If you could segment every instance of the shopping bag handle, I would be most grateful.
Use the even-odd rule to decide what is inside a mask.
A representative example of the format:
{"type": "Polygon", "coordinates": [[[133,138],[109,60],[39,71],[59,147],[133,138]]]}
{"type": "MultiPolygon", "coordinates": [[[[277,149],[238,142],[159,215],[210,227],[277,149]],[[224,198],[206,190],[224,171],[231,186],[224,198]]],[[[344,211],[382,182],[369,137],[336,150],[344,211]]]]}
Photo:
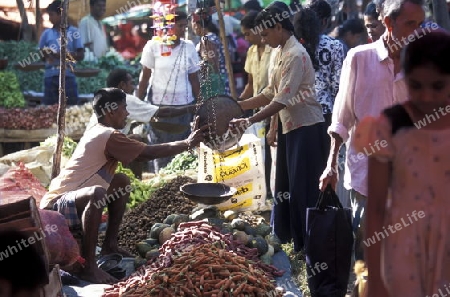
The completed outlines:
{"type": "Polygon", "coordinates": [[[323,192],[320,192],[318,202],[317,200],[316,207],[318,209],[323,210],[327,207],[334,207],[342,209],[343,207],[336,193],[333,189],[330,184],[329,184],[323,192]]]}

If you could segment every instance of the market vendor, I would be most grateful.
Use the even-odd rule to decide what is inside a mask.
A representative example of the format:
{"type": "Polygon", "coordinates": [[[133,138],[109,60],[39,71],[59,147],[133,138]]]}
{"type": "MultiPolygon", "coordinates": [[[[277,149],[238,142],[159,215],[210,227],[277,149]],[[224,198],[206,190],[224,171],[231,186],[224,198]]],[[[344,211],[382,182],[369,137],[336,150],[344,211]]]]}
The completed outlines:
{"type": "Polygon", "coordinates": [[[129,178],[122,174],[114,174],[119,161],[126,165],[135,160],[148,161],[157,158],[175,155],[198,145],[204,138],[208,125],[198,129],[194,127],[193,132],[185,140],[155,145],[147,145],[141,142],[130,139],[118,130],[125,128],[127,115],[126,92],[116,88],[105,88],[97,91],[94,95],[94,108],[99,122],[83,135],[71,158],[58,176],[50,182],[49,191],[41,200],[40,207],[57,211],[64,215],[67,223],[72,230],[82,227],[83,234],[81,252],[86,261],[80,272],[76,276],[92,283],[111,283],[117,281],[114,277],[97,267],[95,254],[98,238],[98,232],[102,217],[103,208],[107,206],[109,216],[107,228],[101,251],[102,256],[113,253],[120,253],[126,255],[126,253],[118,248],[118,232],[130,193],[132,189],[129,178]]]}
{"type": "MultiPolygon", "coordinates": [[[[127,110],[129,114],[126,126],[121,131],[122,133],[127,134],[129,133],[133,121],[141,123],[148,123],[154,116],[163,117],[173,117],[182,115],[190,112],[194,112],[197,105],[193,104],[178,106],[156,106],[140,99],[133,95],[134,89],[135,87],[133,78],[130,72],[124,69],[116,69],[111,71],[106,80],[106,86],[110,88],[118,88],[122,90],[126,93],[127,110]]],[[[98,123],[97,117],[94,112],[86,129],[87,132],[92,126],[98,123]]]]}
{"type": "MultiPolygon", "coordinates": [[[[46,10],[49,15],[49,21],[53,24],[53,28],[46,29],[41,36],[39,46],[43,54],[46,63],[45,67],[44,82],[44,97],[42,101],[43,105],[50,105],[57,104],[59,99],[59,85],[60,63],[60,30],[62,7],[62,1],[56,0],[49,5],[46,10]]],[[[84,56],[84,50],[81,41],[81,37],[78,29],[72,26],[68,26],[67,31],[67,45],[68,57],[71,56],[74,60],[79,61],[83,60],[84,56]]],[[[66,63],[65,91],[68,105],[74,105],[78,104],[78,92],[76,79],[72,69],[73,63],[66,63]]]]}
{"type": "MultiPolygon", "coordinates": [[[[157,116],[163,118],[170,117],[174,117],[194,112],[196,105],[194,104],[178,106],[155,106],[132,95],[135,86],[133,78],[127,70],[121,69],[116,69],[111,71],[106,81],[107,87],[112,87],[122,89],[126,94],[127,110],[129,114],[125,128],[121,130],[122,133],[129,134],[131,126],[133,122],[144,123],[149,123],[153,116],[157,116]]],[[[143,169],[143,164],[140,162],[132,162],[130,168],[137,178],[141,178],[143,169]]],[[[87,126],[86,131],[98,123],[97,117],[95,113],[93,113],[87,126]]],[[[133,135],[135,140],[143,141],[142,135],[133,135]]]]}

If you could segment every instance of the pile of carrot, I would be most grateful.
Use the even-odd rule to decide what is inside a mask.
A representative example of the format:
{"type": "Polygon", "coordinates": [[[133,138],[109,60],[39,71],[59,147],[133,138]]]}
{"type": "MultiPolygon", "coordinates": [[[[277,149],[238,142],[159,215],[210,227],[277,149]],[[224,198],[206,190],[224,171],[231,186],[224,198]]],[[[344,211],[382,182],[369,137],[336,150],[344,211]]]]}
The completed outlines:
{"type": "Polygon", "coordinates": [[[259,296],[263,297],[276,296],[273,278],[284,273],[273,266],[262,263],[258,257],[257,250],[249,248],[239,242],[234,240],[231,234],[222,234],[213,227],[201,221],[181,223],[176,233],[161,246],[159,256],[137,271],[127,279],[105,290],[103,297],[115,297],[124,296],[131,297],[144,296],[185,297],[220,296],[226,297],[233,296],[259,296]]]}
{"type": "Polygon", "coordinates": [[[251,296],[275,296],[275,284],[266,276],[263,271],[253,266],[253,262],[225,250],[221,247],[219,243],[203,244],[185,252],[174,258],[172,266],[163,269],[153,274],[150,281],[146,285],[121,296],[135,297],[142,296],[187,297],[202,296],[206,297],[251,296]]]}

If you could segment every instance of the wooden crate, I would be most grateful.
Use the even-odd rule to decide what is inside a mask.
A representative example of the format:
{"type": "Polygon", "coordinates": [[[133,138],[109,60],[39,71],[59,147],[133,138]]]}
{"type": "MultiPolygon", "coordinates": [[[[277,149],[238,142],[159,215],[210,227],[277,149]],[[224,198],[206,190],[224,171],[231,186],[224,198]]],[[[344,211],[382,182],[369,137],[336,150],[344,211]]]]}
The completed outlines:
{"type": "Polygon", "coordinates": [[[49,275],[49,283],[41,289],[40,296],[38,297],[61,297],[63,296],[62,287],[63,287],[60,275],[60,272],[59,265],[55,265],[51,271],[49,275]]]}
{"type": "Polygon", "coordinates": [[[3,205],[0,205],[0,231],[13,229],[21,231],[29,238],[32,237],[36,238],[34,246],[43,259],[46,269],[47,276],[49,272],[49,255],[45,241],[41,232],[46,232],[42,225],[36,201],[32,196],[16,202],[3,205]]]}

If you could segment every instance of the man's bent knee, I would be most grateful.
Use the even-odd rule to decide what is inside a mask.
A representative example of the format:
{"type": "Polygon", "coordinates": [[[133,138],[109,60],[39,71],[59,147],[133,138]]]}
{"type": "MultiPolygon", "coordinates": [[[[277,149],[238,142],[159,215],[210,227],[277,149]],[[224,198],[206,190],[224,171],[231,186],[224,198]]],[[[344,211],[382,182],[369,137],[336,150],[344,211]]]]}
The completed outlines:
{"type": "Polygon", "coordinates": [[[117,187],[117,186],[126,187],[126,186],[131,184],[130,180],[128,176],[122,173],[115,173],[111,182],[110,187],[112,186],[117,187]]]}
{"type": "Polygon", "coordinates": [[[103,188],[99,186],[91,186],[93,187],[88,187],[81,189],[77,191],[78,194],[76,200],[76,205],[78,213],[80,214],[84,212],[86,206],[87,206],[91,203],[98,203],[98,201],[100,201],[104,198],[106,194],[106,190],[103,188]]]}
{"type": "Polygon", "coordinates": [[[99,186],[94,186],[96,187],[93,187],[90,199],[91,204],[92,204],[98,208],[103,208],[107,203],[107,191],[103,188],[99,186]]]}

